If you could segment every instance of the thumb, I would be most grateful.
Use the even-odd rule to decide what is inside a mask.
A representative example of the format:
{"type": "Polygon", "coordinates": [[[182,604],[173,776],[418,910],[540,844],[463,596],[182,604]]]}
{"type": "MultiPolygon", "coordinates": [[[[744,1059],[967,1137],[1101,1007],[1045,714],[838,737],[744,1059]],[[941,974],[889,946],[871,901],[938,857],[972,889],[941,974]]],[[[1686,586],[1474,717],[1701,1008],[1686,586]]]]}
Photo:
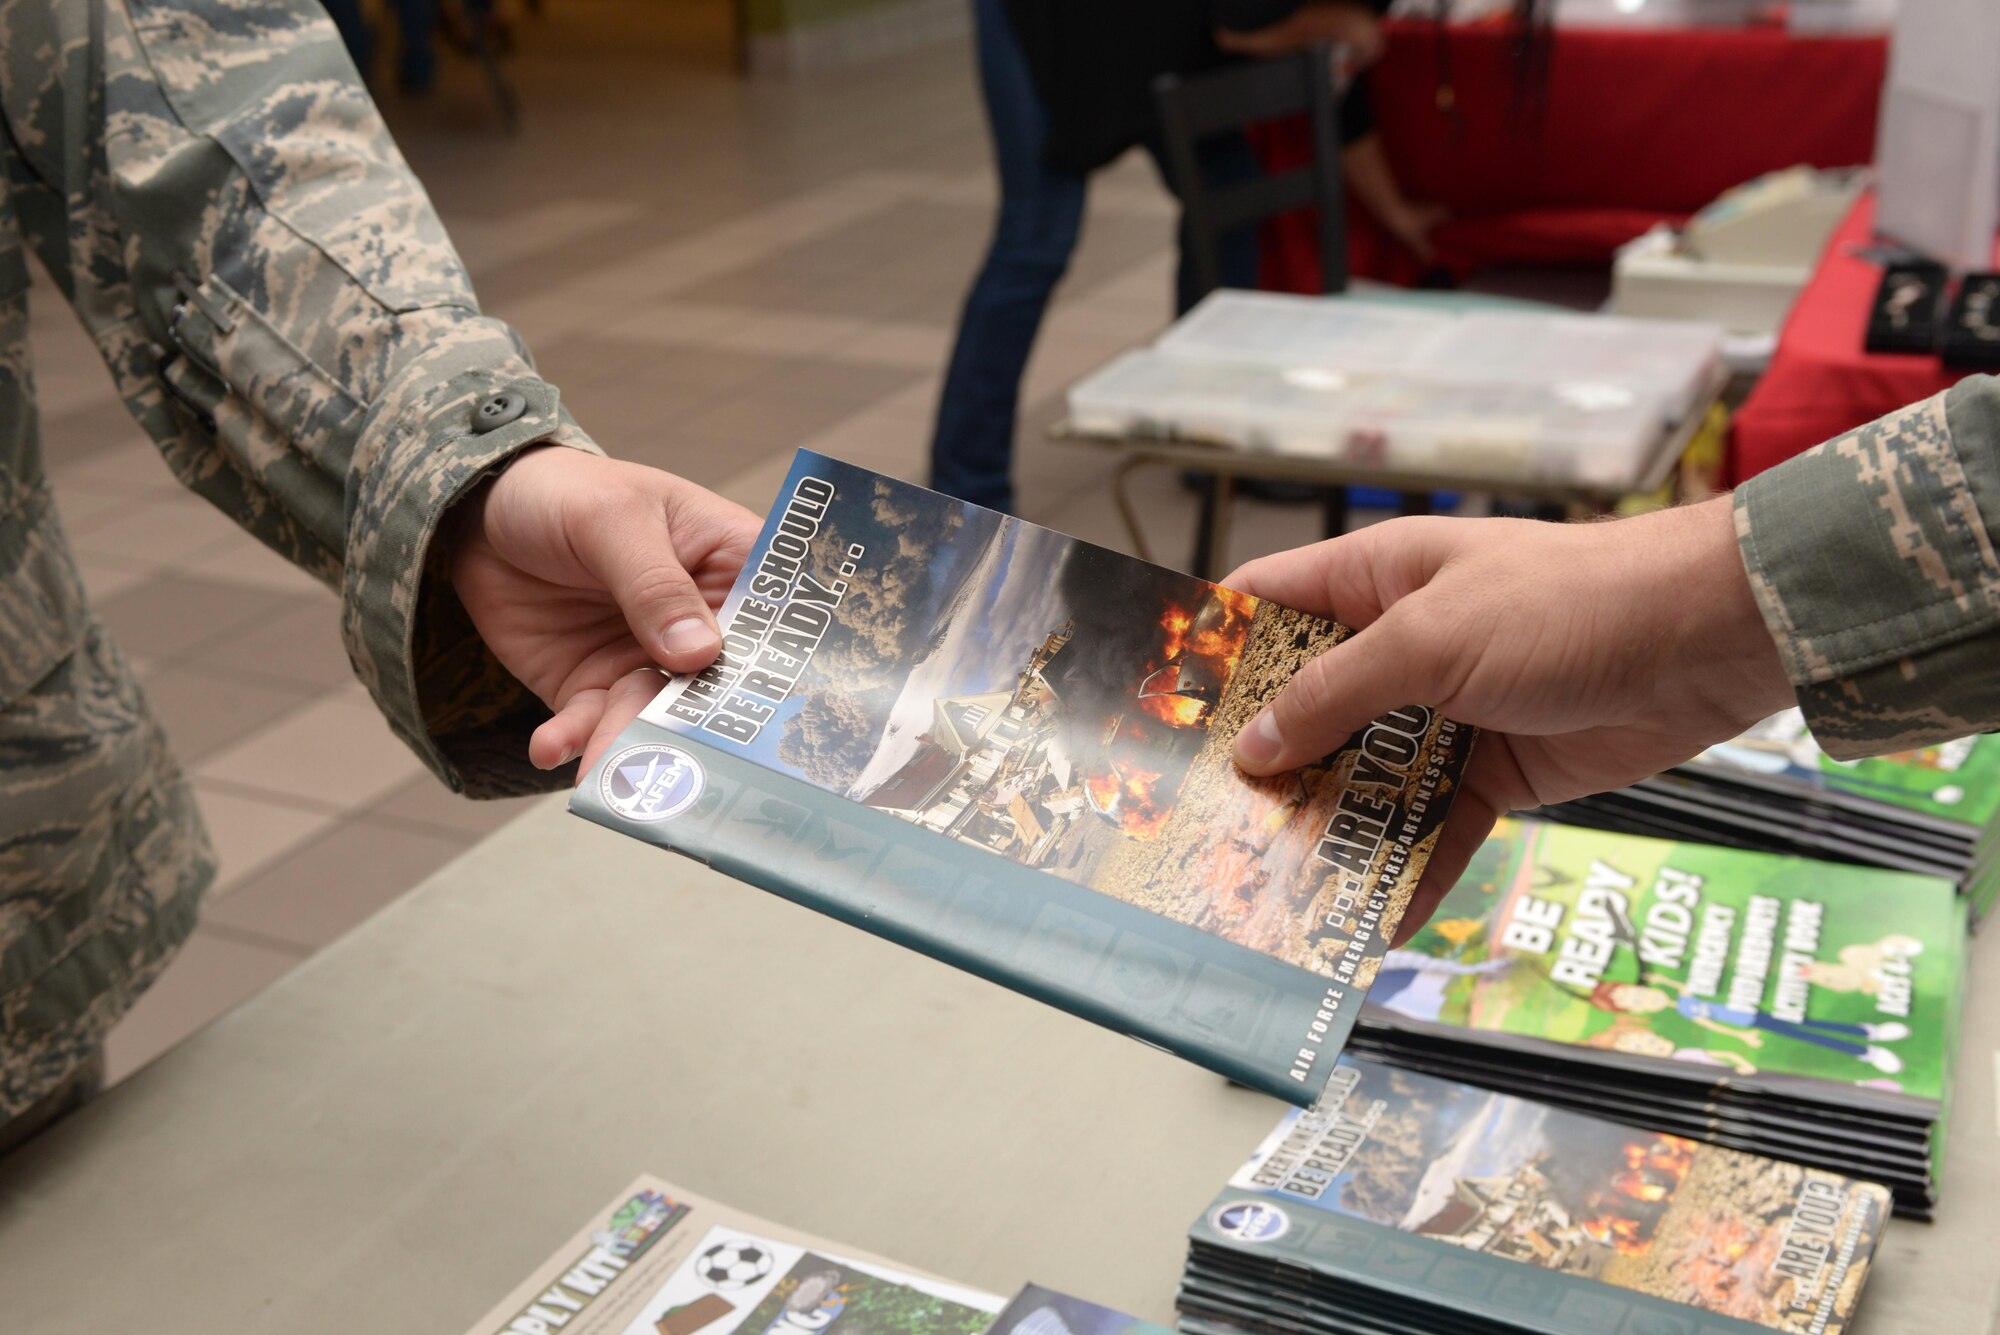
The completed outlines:
{"type": "Polygon", "coordinates": [[[1421,613],[1411,614],[1412,599],[1396,605],[1382,618],[1304,665],[1271,703],[1242,729],[1235,741],[1235,762],[1251,775],[1270,775],[1322,759],[1373,719],[1407,704],[1435,704],[1440,686],[1435,656],[1419,649],[1417,626],[1421,613]]]}
{"type": "Polygon", "coordinates": [[[586,524],[573,540],[578,557],[616,600],[638,642],[656,662],[674,672],[695,672],[711,663],[721,648],[721,635],[705,597],[676,554],[663,505],[641,505],[624,521],[586,524]]]}

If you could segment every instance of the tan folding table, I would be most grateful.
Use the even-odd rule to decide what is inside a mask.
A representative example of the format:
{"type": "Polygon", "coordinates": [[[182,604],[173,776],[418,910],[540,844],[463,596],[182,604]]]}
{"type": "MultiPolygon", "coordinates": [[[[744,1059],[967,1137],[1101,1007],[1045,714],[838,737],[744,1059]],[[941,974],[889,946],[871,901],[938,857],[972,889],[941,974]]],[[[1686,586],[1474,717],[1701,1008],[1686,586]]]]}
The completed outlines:
{"type": "MultiPolygon", "coordinates": [[[[345,938],[0,1166],[0,1330],[9,1335],[460,1333],[642,1169],[757,1213],[997,1292],[1030,1279],[1167,1322],[1188,1224],[1279,1115],[1280,1106],[1152,1050],[563,814],[558,798],[531,810],[345,938]]],[[[1996,978],[2000,941],[1979,940],[1938,1222],[1890,1227],[1854,1335],[1914,1332],[1987,1335],[2000,1297],[2000,1247],[1994,1246],[1996,978]]]]}
{"type": "MultiPolygon", "coordinates": [[[[1057,423],[1050,434],[1060,442],[1109,452],[1119,459],[1112,477],[1112,494],[1136,555],[1174,565],[1180,560],[1178,552],[1157,556],[1127,485],[1132,475],[1145,468],[1158,467],[1216,475],[1217,487],[1203,497],[1189,570],[1212,580],[1224,575],[1218,560],[1226,552],[1236,484],[1245,479],[1339,488],[1360,486],[1419,496],[1441,491],[1495,495],[1565,509],[1607,512],[1627,495],[1652,493],[1666,482],[1730,381],[1728,372],[1719,368],[1706,391],[1680,421],[1665,427],[1635,479],[1625,485],[1602,485],[1549,477],[1519,477],[1504,470],[1462,466],[1433,470],[1395,468],[1339,456],[1248,449],[1232,442],[1167,433],[1100,431],[1067,419],[1057,423]]],[[[1344,528],[1344,510],[1330,511],[1329,529],[1344,528]]]]}

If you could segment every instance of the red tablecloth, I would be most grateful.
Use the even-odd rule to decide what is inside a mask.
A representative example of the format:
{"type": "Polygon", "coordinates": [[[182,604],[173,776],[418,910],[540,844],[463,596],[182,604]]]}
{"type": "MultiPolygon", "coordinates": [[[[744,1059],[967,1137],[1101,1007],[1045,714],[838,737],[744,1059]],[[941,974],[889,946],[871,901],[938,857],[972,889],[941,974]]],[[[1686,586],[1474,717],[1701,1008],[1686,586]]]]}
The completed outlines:
{"type": "Polygon", "coordinates": [[[1863,346],[1868,314],[1882,275],[1881,265],[1854,253],[1871,242],[1875,197],[1864,194],[1835,231],[1813,275],[1788,315],[1769,367],[1733,418],[1726,479],[1736,484],[1819,443],[1951,386],[1962,374],[1944,369],[1935,355],[1867,353],[1863,346]]]}
{"type": "MultiPolygon", "coordinates": [[[[1885,37],[1796,37],[1782,30],[1556,30],[1544,111],[1517,113],[1511,34],[1497,24],[1452,25],[1442,39],[1429,21],[1387,23],[1388,48],[1374,75],[1376,111],[1390,160],[1409,198],[1444,203],[1456,217],[1434,236],[1442,262],[1461,275],[1490,262],[1605,262],[1615,248],[1661,220],[1680,220],[1733,185],[1794,164],[1842,166],[1872,161],[1877,106],[1886,65],[1885,37]],[[1437,103],[1447,64],[1457,112],[1448,115],[1437,103]]],[[[1309,218],[1278,219],[1266,247],[1265,284],[1283,290],[1318,291],[1318,264],[1309,218]]],[[[1408,283],[1418,276],[1416,261],[1364,218],[1352,218],[1350,264],[1355,275],[1408,283]]],[[[1308,145],[1302,123],[1263,127],[1258,146],[1274,166],[1303,162],[1308,145]]]]}

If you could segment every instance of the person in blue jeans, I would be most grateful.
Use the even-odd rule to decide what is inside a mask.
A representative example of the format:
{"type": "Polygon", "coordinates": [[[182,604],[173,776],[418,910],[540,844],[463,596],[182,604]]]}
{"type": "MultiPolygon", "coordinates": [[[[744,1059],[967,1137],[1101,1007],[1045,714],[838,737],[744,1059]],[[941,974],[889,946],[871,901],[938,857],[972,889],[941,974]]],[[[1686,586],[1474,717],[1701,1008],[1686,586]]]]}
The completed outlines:
{"type": "MultiPolygon", "coordinates": [[[[1287,46],[1334,39],[1368,51],[1374,19],[1365,5],[1277,0],[973,0],[979,73],[1000,180],[1001,204],[992,243],[964,305],[941,395],[931,451],[930,486],[963,500],[1010,513],[1015,507],[1011,470],[1020,379],[1053,290],[1065,273],[1080,232],[1089,173],[1136,143],[1145,146],[1171,185],[1151,112],[1152,80],[1162,72],[1193,73],[1225,62],[1233,33],[1266,35],[1255,49],[1269,52],[1274,35],[1287,46]]],[[[1219,137],[1203,144],[1200,166],[1208,185],[1224,188],[1254,178],[1262,169],[1241,135],[1219,137]]],[[[1254,227],[1224,236],[1219,263],[1225,287],[1256,287],[1257,255],[1254,227]]],[[[1184,312],[1199,296],[1183,230],[1175,309],[1184,312]]]]}
{"type": "MultiPolygon", "coordinates": [[[[398,88],[407,95],[427,92],[436,81],[437,67],[434,32],[439,16],[437,0],[394,0],[391,6],[402,38],[397,63],[398,88]]],[[[363,17],[361,0],[322,0],[364,80],[371,77],[376,33],[363,17]]]]}

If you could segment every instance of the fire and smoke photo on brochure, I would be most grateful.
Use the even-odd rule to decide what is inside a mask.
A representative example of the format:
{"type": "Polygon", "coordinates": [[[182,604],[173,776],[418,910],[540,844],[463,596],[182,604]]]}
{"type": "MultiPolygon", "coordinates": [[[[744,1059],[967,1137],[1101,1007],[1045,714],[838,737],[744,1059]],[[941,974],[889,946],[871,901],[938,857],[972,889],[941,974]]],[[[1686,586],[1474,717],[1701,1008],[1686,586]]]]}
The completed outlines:
{"type": "Polygon", "coordinates": [[[672,683],[641,717],[878,811],[1329,976],[1365,982],[1356,946],[1390,931],[1422,866],[1472,733],[1417,706],[1389,713],[1326,761],[1271,779],[1249,779],[1232,764],[1230,740],[1300,665],[1349,633],[1338,625],[802,451],[774,516],[723,611],[724,655],[707,671],[672,683]]]}

